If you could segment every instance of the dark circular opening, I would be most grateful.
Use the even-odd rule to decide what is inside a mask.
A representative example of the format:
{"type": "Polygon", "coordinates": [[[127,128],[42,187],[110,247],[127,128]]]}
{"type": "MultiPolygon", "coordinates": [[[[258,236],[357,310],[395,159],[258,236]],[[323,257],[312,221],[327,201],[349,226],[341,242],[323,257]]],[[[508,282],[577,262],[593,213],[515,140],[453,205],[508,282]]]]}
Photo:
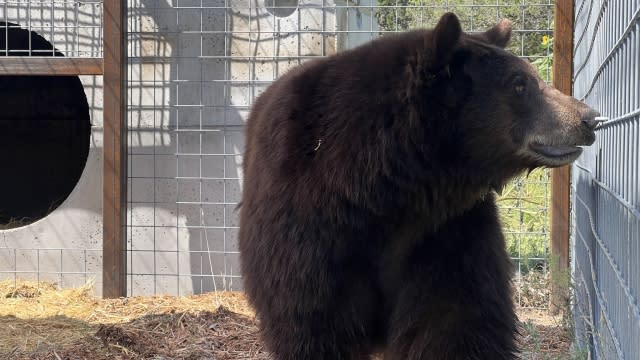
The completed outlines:
{"type": "Polygon", "coordinates": [[[277,17],[286,17],[292,14],[297,10],[298,6],[298,0],[265,0],[265,6],[268,12],[273,15],[277,17]]]}
{"type": "MultiPolygon", "coordinates": [[[[56,208],[68,197],[80,178],[88,157],[91,126],[87,99],[79,76],[0,76],[0,152],[3,156],[0,162],[0,230],[27,225],[44,217],[56,208]]],[[[29,47],[33,56],[64,56],[53,48],[52,44],[36,33],[21,28],[16,24],[0,22],[0,56],[29,56],[29,47]]]]}

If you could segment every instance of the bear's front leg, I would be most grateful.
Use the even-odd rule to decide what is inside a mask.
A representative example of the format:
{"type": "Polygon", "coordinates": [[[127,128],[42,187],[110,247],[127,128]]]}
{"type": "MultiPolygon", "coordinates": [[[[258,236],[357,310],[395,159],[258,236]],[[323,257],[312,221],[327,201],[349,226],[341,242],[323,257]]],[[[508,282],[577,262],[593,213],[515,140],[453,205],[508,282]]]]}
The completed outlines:
{"type": "MultiPolygon", "coordinates": [[[[282,207],[287,210],[280,213],[269,208],[268,215],[253,218],[253,224],[242,229],[243,241],[241,245],[245,291],[256,312],[261,331],[261,337],[274,360],[365,360],[376,345],[380,344],[384,335],[384,323],[380,320],[383,298],[375,277],[370,276],[376,271],[365,246],[370,238],[365,231],[357,231],[344,222],[339,224],[317,212],[312,216],[291,206],[282,207]]],[[[264,203],[254,207],[266,208],[264,203]]]]}
{"type": "Polygon", "coordinates": [[[510,360],[516,358],[517,318],[515,314],[511,288],[512,265],[506,250],[493,197],[489,197],[464,214],[449,221],[434,234],[424,236],[408,254],[405,260],[406,266],[399,275],[397,291],[393,301],[394,307],[385,356],[385,360],[510,360]]]}
{"type": "MultiPolygon", "coordinates": [[[[474,306],[467,302],[448,302],[444,299],[430,298],[422,298],[428,302],[415,312],[396,318],[391,339],[384,356],[385,360],[507,360],[516,359],[515,331],[515,322],[505,310],[479,303],[474,306]]],[[[406,306],[412,302],[405,302],[406,306]]],[[[410,306],[419,306],[418,303],[410,306]]]]}

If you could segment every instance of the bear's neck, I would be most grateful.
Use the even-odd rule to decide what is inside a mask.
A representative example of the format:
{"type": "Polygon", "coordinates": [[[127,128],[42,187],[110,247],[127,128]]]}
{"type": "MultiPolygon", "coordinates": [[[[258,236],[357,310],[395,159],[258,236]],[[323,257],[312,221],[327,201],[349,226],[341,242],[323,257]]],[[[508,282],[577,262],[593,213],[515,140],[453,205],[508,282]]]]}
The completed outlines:
{"type": "Polygon", "coordinates": [[[430,186],[426,188],[424,194],[416,199],[422,203],[417,204],[419,212],[426,215],[430,218],[430,223],[435,227],[448,220],[453,217],[459,216],[469,210],[480,201],[494,201],[493,191],[494,186],[487,180],[464,176],[456,177],[442,176],[430,186]]]}

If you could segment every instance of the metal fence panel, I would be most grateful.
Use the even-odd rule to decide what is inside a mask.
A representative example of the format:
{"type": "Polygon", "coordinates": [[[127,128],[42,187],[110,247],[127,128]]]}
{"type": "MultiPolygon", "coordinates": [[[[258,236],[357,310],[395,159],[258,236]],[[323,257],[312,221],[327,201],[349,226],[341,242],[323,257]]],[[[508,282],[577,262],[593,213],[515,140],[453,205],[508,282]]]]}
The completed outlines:
{"type": "Polygon", "coordinates": [[[8,29],[21,28],[34,32],[44,37],[51,43],[52,47],[47,49],[39,48],[33,48],[31,40],[21,47],[11,46],[0,48],[4,56],[61,56],[79,58],[102,58],[102,0],[0,0],[0,27],[4,34],[9,34],[8,29]]]}
{"type": "MultiPolygon", "coordinates": [[[[169,293],[174,294],[242,288],[236,240],[238,220],[234,209],[240,196],[243,125],[254,99],[276,78],[302,61],[348,49],[389,32],[401,31],[414,27],[432,27],[444,11],[456,11],[467,31],[484,30],[505,16],[515,22],[511,51],[538,64],[549,81],[550,71],[553,6],[552,0],[397,0],[303,0],[293,5],[286,0],[243,1],[239,0],[129,0],[129,127],[128,272],[129,294],[169,293]]],[[[74,218],[54,212],[43,222],[13,230],[0,230],[0,272],[3,278],[31,278],[75,285],[95,276],[100,289],[101,245],[100,221],[94,220],[100,210],[90,186],[101,178],[99,151],[91,151],[91,161],[77,190],[77,202],[67,202],[68,212],[89,207],[91,217],[74,218]]],[[[102,0],[0,0],[0,27],[6,35],[14,23],[37,32],[51,42],[67,58],[102,58],[102,0]]],[[[510,249],[520,274],[546,267],[548,233],[549,173],[540,172],[509,185],[500,203],[510,249]]],[[[92,113],[93,132],[92,147],[101,147],[102,102],[100,77],[86,77],[83,81],[92,113]]],[[[28,47],[20,48],[1,47],[2,55],[36,57],[52,54],[28,47]]],[[[532,302],[529,294],[519,298],[521,306],[545,306],[544,295],[532,302]]]]}
{"type": "Polygon", "coordinates": [[[611,119],[599,128],[596,143],[588,148],[573,168],[572,202],[573,206],[572,256],[572,268],[576,289],[574,305],[574,315],[578,345],[588,349],[594,359],[636,359],[640,353],[640,263],[640,95],[638,88],[640,77],[638,66],[640,59],[640,1],[581,0],[575,2],[574,95],[598,109],[611,119]]]}
{"type": "Polygon", "coordinates": [[[81,76],[83,71],[74,72],[73,66],[68,66],[64,73],[56,72],[55,66],[41,76],[20,77],[10,71],[20,67],[27,68],[23,63],[35,64],[40,59],[44,65],[50,62],[58,64],[96,64],[103,54],[102,38],[103,0],[0,0],[0,96],[4,110],[0,116],[3,149],[7,159],[0,166],[0,171],[6,179],[27,184],[20,189],[5,181],[0,192],[0,280],[16,281],[27,280],[56,282],[61,287],[80,286],[93,280],[97,280],[96,293],[100,293],[99,279],[102,271],[101,207],[102,149],[102,78],[98,76],[81,76]],[[82,164],[74,168],[74,177],[69,176],[69,163],[76,163],[78,154],[83,154],[82,164]],[[20,147],[8,147],[15,143],[20,143],[20,147]],[[19,64],[11,68],[6,64],[19,64]],[[33,210],[44,209],[42,213],[33,210]]]}
{"type": "MultiPolygon", "coordinates": [[[[286,0],[243,1],[239,0],[129,0],[129,122],[128,279],[130,295],[157,293],[183,294],[221,289],[238,289],[242,288],[236,237],[238,222],[235,206],[240,197],[242,172],[243,126],[254,99],[277,77],[304,61],[354,47],[378,36],[419,26],[432,27],[445,11],[457,12],[466,31],[484,30],[506,16],[514,21],[514,36],[510,47],[515,53],[539,64],[545,77],[549,76],[554,1],[548,0],[472,0],[468,1],[422,0],[302,0],[298,2],[286,0]]],[[[508,193],[501,202],[510,248],[517,266],[523,273],[535,268],[546,268],[548,233],[549,173],[541,172],[528,178],[522,178],[506,189],[508,193]]],[[[547,306],[543,299],[522,305],[547,306]]]]}

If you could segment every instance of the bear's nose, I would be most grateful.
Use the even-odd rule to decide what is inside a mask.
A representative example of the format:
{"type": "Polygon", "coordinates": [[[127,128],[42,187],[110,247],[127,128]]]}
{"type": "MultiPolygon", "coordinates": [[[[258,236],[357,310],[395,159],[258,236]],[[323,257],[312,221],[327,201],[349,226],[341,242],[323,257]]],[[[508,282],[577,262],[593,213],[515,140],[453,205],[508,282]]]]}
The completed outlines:
{"type": "Polygon", "coordinates": [[[590,130],[594,130],[596,127],[601,121],[601,120],[596,118],[600,116],[600,114],[597,110],[589,109],[588,111],[583,114],[581,119],[582,123],[586,125],[590,130]]]}

